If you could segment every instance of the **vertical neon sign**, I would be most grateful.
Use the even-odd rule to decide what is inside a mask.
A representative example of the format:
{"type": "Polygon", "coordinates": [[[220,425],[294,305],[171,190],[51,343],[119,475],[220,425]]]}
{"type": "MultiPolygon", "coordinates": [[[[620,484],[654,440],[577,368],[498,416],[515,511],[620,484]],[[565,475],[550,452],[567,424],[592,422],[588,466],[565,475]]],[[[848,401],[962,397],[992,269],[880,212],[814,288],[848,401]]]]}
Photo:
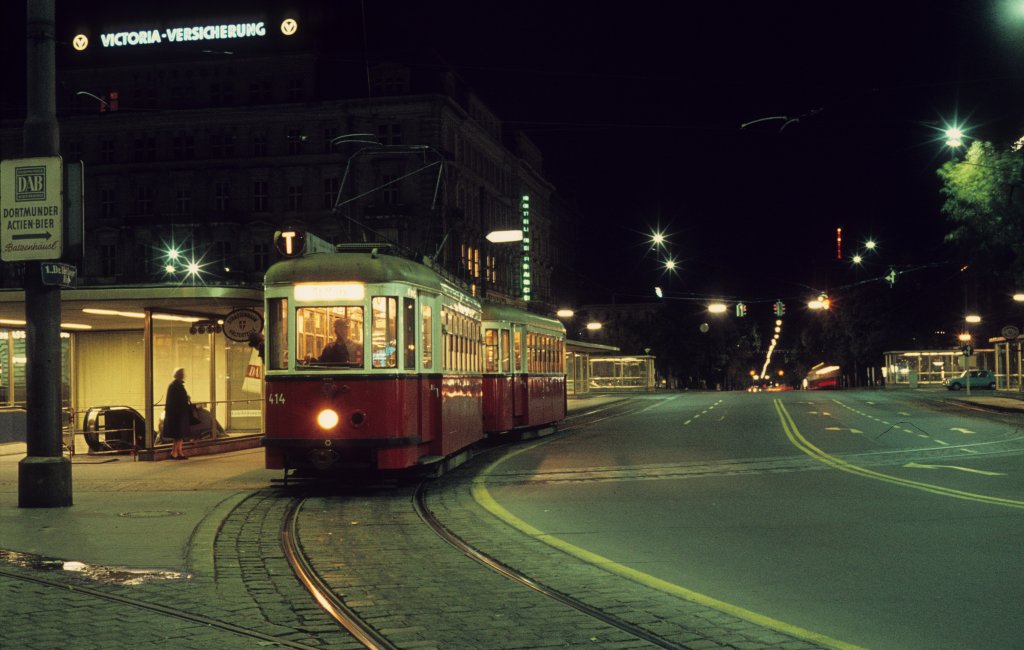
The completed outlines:
{"type": "Polygon", "coordinates": [[[531,275],[530,240],[530,216],[529,195],[524,194],[521,199],[521,206],[522,228],[523,235],[522,244],[522,263],[521,276],[522,296],[525,301],[531,300],[531,290],[532,286],[531,275]]]}

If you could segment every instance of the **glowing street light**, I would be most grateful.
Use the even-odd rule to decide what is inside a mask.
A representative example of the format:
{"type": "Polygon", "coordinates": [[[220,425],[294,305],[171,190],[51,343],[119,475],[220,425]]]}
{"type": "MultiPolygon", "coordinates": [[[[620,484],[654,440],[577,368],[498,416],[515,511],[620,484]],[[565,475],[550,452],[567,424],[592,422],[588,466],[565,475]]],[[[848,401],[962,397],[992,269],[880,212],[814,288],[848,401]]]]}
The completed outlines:
{"type": "Polygon", "coordinates": [[[855,254],[851,259],[851,260],[855,265],[859,265],[863,263],[863,257],[859,254],[855,254]]]}
{"type": "Polygon", "coordinates": [[[560,309],[555,313],[558,318],[571,318],[576,314],[572,309],[564,308],[560,309]]]}
{"type": "Polygon", "coordinates": [[[967,323],[976,324],[981,322],[982,320],[980,316],[973,314],[965,316],[965,320],[967,323]]]}
{"type": "Polygon", "coordinates": [[[964,135],[962,130],[956,126],[951,126],[945,130],[944,134],[946,138],[946,145],[955,148],[963,147],[963,139],[964,135]]]}
{"type": "Polygon", "coordinates": [[[586,325],[586,329],[590,331],[596,331],[602,329],[602,324],[599,322],[588,322],[586,325]]]}
{"type": "Polygon", "coordinates": [[[1015,293],[1012,297],[1013,300],[1017,302],[1024,302],[1024,293],[1015,293]]]}
{"type": "Polygon", "coordinates": [[[485,237],[490,243],[510,243],[523,241],[524,235],[523,230],[519,229],[515,230],[509,230],[493,231],[487,234],[485,237]]]}
{"type": "Polygon", "coordinates": [[[871,251],[875,251],[877,246],[877,243],[873,240],[867,240],[864,245],[867,250],[871,251]]]}
{"type": "Polygon", "coordinates": [[[724,313],[728,310],[727,305],[720,303],[712,303],[707,306],[708,312],[716,314],[724,313]]]}

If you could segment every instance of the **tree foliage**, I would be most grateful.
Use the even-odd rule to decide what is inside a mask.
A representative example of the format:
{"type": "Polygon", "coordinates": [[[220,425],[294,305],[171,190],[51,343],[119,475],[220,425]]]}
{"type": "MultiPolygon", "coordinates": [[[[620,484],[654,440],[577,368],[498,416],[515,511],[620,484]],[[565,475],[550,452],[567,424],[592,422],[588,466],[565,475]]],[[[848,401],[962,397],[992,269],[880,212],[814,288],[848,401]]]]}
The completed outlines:
{"type": "Polygon", "coordinates": [[[969,147],[963,160],[946,162],[937,172],[943,183],[941,191],[945,199],[942,210],[954,227],[947,236],[947,241],[956,244],[967,259],[976,266],[1007,282],[1024,282],[1024,189],[1022,181],[1024,157],[1017,151],[999,149],[989,142],[975,141],[969,147]]]}

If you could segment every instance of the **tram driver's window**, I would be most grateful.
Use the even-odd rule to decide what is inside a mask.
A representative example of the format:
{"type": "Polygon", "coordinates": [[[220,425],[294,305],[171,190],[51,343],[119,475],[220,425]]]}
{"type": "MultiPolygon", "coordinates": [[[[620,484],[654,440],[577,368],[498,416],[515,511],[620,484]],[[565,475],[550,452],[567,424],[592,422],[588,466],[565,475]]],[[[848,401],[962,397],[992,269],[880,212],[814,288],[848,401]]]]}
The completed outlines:
{"type": "Polygon", "coordinates": [[[300,364],[314,366],[362,368],[364,355],[363,326],[363,307],[326,307],[301,308],[296,311],[296,356],[300,364]]]}

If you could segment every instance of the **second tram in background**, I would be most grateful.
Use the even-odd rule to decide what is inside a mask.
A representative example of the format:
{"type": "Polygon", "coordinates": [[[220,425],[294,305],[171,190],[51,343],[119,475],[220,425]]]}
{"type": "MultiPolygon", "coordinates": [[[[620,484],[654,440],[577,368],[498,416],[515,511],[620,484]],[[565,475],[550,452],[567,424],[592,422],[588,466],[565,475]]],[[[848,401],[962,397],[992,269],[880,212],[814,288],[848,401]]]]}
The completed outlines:
{"type": "Polygon", "coordinates": [[[806,390],[832,390],[840,388],[840,367],[835,365],[827,365],[820,363],[811,368],[802,383],[802,387],[806,390]]]}
{"type": "Polygon", "coordinates": [[[483,304],[424,264],[368,248],[358,251],[315,254],[283,260],[268,269],[265,279],[265,455],[267,468],[341,474],[348,470],[398,470],[436,464],[443,469],[464,460],[469,447],[490,434],[550,427],[565,417],[564,327],[557,321],[506,305],[483,304]]]}

